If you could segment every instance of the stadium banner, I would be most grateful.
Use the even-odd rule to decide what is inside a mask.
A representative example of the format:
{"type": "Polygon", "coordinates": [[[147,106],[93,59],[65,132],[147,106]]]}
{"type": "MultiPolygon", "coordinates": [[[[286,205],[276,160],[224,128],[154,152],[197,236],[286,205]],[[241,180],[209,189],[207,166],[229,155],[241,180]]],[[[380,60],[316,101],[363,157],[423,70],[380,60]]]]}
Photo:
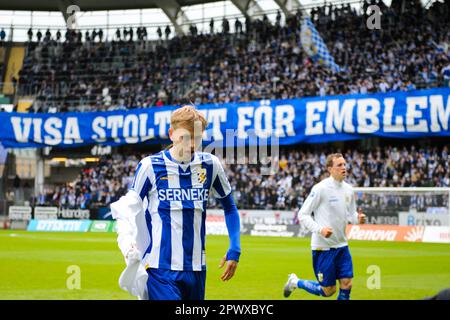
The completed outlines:
{"type": "MultiPolygon", "coordinates": [[[[281,100],[265,100],[235,103],[198,105],[199,109],[210,123],[203,137],[204,145],[209,145],[213,148],[252,145],[277,144],[286,145],[300,143],[319,143],[367,138],[373,136],[399,138],[415,138],[425,136],[450,136],[449,124],[450,112],[450,87],[433,89],[370,94],[342,95],[281,100]]],[[[0,121],[3,126],[0,132],[0,140],[6,148],[43,147],[47,146],[70,147],[89,145],[115,145],[145,143],[168,143],[167,133],[171,115],[176,106],[140,109],[118,110],[105,112],[63,113],[0,113],[0,121]]]]}
{"type": "MultiPolygon", "coordinates": [[[[206,223],[205,226],[205,231],[207,235],[228,235],[228,231],[224,218],[222,219],[211,219],[207,217],[206,223]]],[[[241,229],[242,231],[242,227],[241,225],[241,229]]]]}
{"type": "MultiPolygon", "coordinates": [[[[240,209],[239,211],[241,223],[246,224],[262,224],[271,225],[275,224],[286,225],[294,225],[299,223],[297,217],[297,211],[291,210],[268,210],[240,209]]],[[[364,208],[364,212],[367,216],[366,224],[387,225],[392,225],[399,226],[399,218],[398,214],[392,215],[385,215],[385,211],[376,210],[372,210],[368,212],[364,208]]],[[[217,209],[209,209],[207,212],[208,216],[223,216],[223,210],[217,209]]]]}
{"type": "Polygon", "coordinates": [[[425,227],[421,226],[404,226],[382,225],[371,225],[366,224],[362,225],[348,225],[346,229],[346,235],[349,240],[360,240],[383,241],[393,241],[416,242],[422,242],[424,234],[425,227]]]}
{"type": "Polygon", "coordinates": [[[34,219],[37,220],[44,220],[57,219],[58,217],[58,207],[38,207],[38,206],[34,208],[34,219]]]}
{"type": "MultiPolygon", "coordinates": [[[[271,224],[267,225],[265,224],[261,224],[241,223],[240,233],[242,234],[256,236],[286,237],[310,237],[311,233],[307,230],[299,225],[293,225],[271,224]]],[[[212,220],[207,218],[206,227],[206,235],[228,235],[228,232],[225,221],[220,221],[217,219],[212,220]]]]}
{"type": "Polygon", "coordinates": [[[442,243],[450,243],[450,227],[436,226],[426,226],[423,238],[423,242],[442,243]]]}
{"type": "MultiPolygon", "coordinates": [[[[240,209],[239,211],[241,223],[250,224],[289,224],[297,224],[296,216],[296,212],[287,210],[252,210],[240,209]]],[[[210,209],[207,211],[208,219],[212,219],[210,218],[215,216],[222,217],[224,216],[223,210],[217,209],[210,209]]]]}
{"type": "Polygon", "coordinates": [[[13,220],[20,221],[31,220],[32,218],[32,208],[28,206],[10,206],[9,209],[9,219],[15,221],[13,220]]]}
{"type": "Polygon", "coordinates": [[[91,215],[91,211],[88,209],[68,209],[60,208],[58,212],[58,218],[61,219],[78,219],[87,220],[92,218],[91,215]]]}
{"type": "Polygon", "coordinates": [[[89,231],[92,232],[111,232],[113,224],[112,225],[112,221],[94,220],[91,225],[89,231]]]}
{"type": "Polygon", "coordinates": [[[299,225],[290,224],[286,225],[280,224],[274,224],[270,225],[264,224],[244,224],[243,228],[240,233],[256,236],[283,237],[310,237],[311,233],[303,227],[299,225]]]}
{"type": "MultiPolygon", "coordinates": [[[[399,212],[399,225],[404,226],[449,226],[450,224],[449,217],[449,213],[438,213],[416,212],[399,212]]],[[[448,208],[443,208],[446,209],[448,208]]]]}
{"type": "Polygon", "coordinates": [[[87,232],[89,229],[91,224],[91,220],[34,220],[34,219],[29,222],[28,226],[27,231],[36,231],[57,232],[87,232]]]}
{"type": "MultiPolygon", "coordinates": [[[[240,212],[241,218],[240,223],[241,221],[240,233],[243,234],[255,236],[295,237],[307,237],[311,236],[311,233],[303,227],[297,224],[293,224],[291,219],[289,223],[280,223],[284,220],[275,220],[269,216],[275,212],[287,214],[293,214],[289,211],[274,211],[270,210],[266,211],[260,210],[241,210],[244,212],[240,212]],[[267,220],[255,217],[248,219],[248,214],[258,215],[265,214],[268,216],[267,220]],[[252,221],[259,221],[255,223],[252,221]]],[[[210,209],[206,218],[206,235],[228,235],[228,231],[226,225],[224,215],[222,210],[210,209]]]]}
{"type": "Polygon", "coordinates": [[[399,225],[399,219],[398,215],[386,215],[386,212],[381,212],[378,210],[371,210],[367,213],[368,209],[363,209],[363,211],[366,215],[366,223],[368,224],[385,225],[399,225]]]}
{"type": "Polygon", "coordinates": [[[48,207],[38,206],[34,207],[28,206],[9,206],[9,220],[29,220],[33,219],[38,220],[61,219],[73,219],[92,220],[96,218],[96,209],[72,209],[53,207],[48,207]]]}

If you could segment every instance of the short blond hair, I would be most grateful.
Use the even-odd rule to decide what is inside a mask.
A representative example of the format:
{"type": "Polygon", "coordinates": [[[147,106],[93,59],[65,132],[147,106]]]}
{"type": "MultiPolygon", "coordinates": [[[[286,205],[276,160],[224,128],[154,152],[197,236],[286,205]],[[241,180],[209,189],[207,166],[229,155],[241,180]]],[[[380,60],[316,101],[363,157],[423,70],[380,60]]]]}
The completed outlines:
{"type": "Polygon", "coordinates": [[[172,113],[171,120],[171,127],[174,129],[180,128],[180,127],[193,130],[196,122],[200,121],[202,126],[202,130],[204,130],[208,124],[207,120],[205,118],[195,107],[190,105],[186,105],[179,108],[172,113]]]}
{"type": "Polygon", "coordinates": [[[329,155],[328,155],[326,159],[326,167],[329,168],[333,166],[334,159],[336,159],[344,156],[340,153],[334,153],[329,155]]]}

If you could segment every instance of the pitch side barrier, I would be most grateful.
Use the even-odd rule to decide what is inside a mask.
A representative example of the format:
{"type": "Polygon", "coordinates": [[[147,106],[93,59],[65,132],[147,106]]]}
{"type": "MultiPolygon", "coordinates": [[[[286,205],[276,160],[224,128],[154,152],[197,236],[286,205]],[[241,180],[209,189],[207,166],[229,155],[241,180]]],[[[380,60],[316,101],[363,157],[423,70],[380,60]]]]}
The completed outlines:
{"type": "MultiPolygon", "coordinates": [[[[408,213],[414,217],[419,214],[429,215],[430,219],[414,220],[422,225],[376,224],[377,220],[370,219],[372,215],[368,213],[368,224],[362,225],[348,225],[346,232],[350,240],[394,241],[450,243],[450,227],[446,225],[440,225],[441,219],[442,212],[436,210],[437,212],[420,213],[414,212],[408,213]]],[[[57,207],[34,207],[36,208],[12,206],[9,213],[11,229],[25,229],[29,231],[66,232],[116,232],[116,221],[108,220],[86,219],[86,212],[72,210],[72,214],[76,214],[79,218],[67,217],[67,211],[64,219],[56,214],[57,207]]],[[[240,210],[241,222],[241,233],[253,236],[294,237],[308,237],[312,234],[299,223],[295,211],[272,210],[240,210]]],[[[206,221],[206,234],[211,235],[227,235],[228,233],[222,209],[209,209],[206,221]]],[[[405,221],[413,222],[411,218],[405,221]]]]}

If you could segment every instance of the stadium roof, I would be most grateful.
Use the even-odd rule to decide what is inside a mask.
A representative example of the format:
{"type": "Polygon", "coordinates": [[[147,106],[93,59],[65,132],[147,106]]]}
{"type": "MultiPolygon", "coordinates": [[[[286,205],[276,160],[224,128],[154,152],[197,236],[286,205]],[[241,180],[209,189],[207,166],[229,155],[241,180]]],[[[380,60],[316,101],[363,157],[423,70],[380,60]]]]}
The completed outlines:
{"type": "MultiPolygon", "coordinates": [[[[186,26],[190,24],[190,21],[184,12],[183,7],[213,2],[217,2],[220,0],[121,0],[42,0],[38,1],[34,0],[14,0],[10,1],[0,1],[0,10],[46,11],[60,11],[64,17],[65,22],[75,12],[81,11],[85,12],[94,11],[117,10],[136,9],[145,9],[160,8],[169,19],[174,27],[177,34],[184,34],[186,30],[186,26]],[[78,10],[70,7],[73,5],[78,6],[78,10]]],[[[258,13],[262,13],[264,11],[256,0],[230,0],[240,11],[245,17],[251,17],[258,13]]],[[[285,14],[289,14],[291,10],[301,7],[300,0],[273,0],[285,14]]]]}
{"type": "Polygon", "coordinates": [[[219,0],[137,0],[74,0],[70,1],[64,0],[42,0],[38,1],[34,0],[15,0],[13,1],[0,1],[0,10],[15,10],[38,11],[61,11],[61,8],[65,8],[71,5],[77,5],[84,11],[109,10],[139,9],[160,8],[162,2],[173,2],[178,3],[181,7],[186,6],[205,3],[216,2],[219,0]]]}
{"type": "MultiPolygon", "coordinates": [[[[38,0],[14,0],[10,1],[0,1],[0,10],[33,11],[61,11],[65,21],[69,21],[69,17],[76,12],[80,12],[115,10],[140,9],[150,9],[157,8],[161,9],[168,18],[174,27],[177,34],[185,34],[187,30],[187,26],[191,24],[191,22],[184,12],[183,7],[213,2],[217,2],[220,0],[38,0]],[[72,8],[73,4],[79,8],[72,8]]],[[[251,17],[263,13],[263,10],[256,0],[230,0],[243,15],[247,17],[251,17]]],[[[301,7],[300,0],[273,0],[286,15],[295,10],[301,7]]]]}

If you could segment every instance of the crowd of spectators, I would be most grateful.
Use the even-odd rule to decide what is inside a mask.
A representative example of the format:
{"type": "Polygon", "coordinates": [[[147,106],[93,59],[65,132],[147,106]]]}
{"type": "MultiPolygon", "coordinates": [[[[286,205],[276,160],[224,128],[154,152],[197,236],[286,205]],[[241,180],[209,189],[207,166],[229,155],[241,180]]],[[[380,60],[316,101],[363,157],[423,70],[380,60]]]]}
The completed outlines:
{"type": "MultiPolygon", "coordinates": [[[[35,34],[33,28],[29,28],[27,32],[29,46],[33,41],[34,38],[37,43],[43,42],[43,45],[48,44],[53,44],[61,42],[69,43],[96,42],[108,41],[104,38],[105,33],[102,28],[89,30],[73,29],[66,29],[64,32],[64,39],[60,29],[58,29],[53,35],[50,29],[47,29],[44,34],[38,28],[35,34]]],[[[135,40],[142,41],[148,39],[147,27],[144,26],[135,28],[131,27],[117,28],[115,32],[112,40],[121,41],[127,41],[131,42],[135,40]],[[134,36],[136,33],[136,39],[134,36]]],[[[171,32],[170,25],[165,28],[166,39],[171,32]]],[[[158,28],[158,34],[160,34],[160,28],[158,28]]]]}
{"type": "MultiPolygon", "coordinates": [[[[279,164],[280,169],[275,175],[263,176],[260,171],[261,166],[255,165],[230,165],[227,171],[237,201],[243,208],[268,209],[294,209],[300,207],[313,185],[328,176],[325,166],[326,155],[332,151],[315,149],[303,151],[298,151],[294,149],[286,152],[280,157],[279,164]]],[[[367,187],[450,187],[450,174],[447,169],[450,163],[448,146],[440,149],[431,147],[418,149],[413,147],[407,148],[387,147],[363,152],[356,150],[341,150],[347,162],[348,175],[346,181],[354,186],[367,187]]]]}
{"type": "MultiPolygon", "coordinates": [[[[394,0],[389,8],[378,0],[365,1],[360,13],[347,6],[328,5],[312,9],[310,16],[336,61],[345,71],[334,73],[324,66],[313,62],[304,53],[300,41],[301,11],[287,17],[282,24],[280,13],[274,24],[267,18],[234,22],[236,32],[231,33],[229,20],[222,20],[222,33],[200,34],[195,26],[191,26],[189,35],[156,41],[133,41],[133,33],[122,34],[110,41],[50,41],[29,42],[23,68],[20,73],[19,94],[34,94],[37,99],[31,111],[111,110],[119,108],[148,107],[179,104],[190,101],[196,104],[207,103],[220,103],[266,99],[281,99],[310,96],[396,91],[449,85],[450,73],[449,2],[436,2],[428,9],[424,9],[418,0],[405,1],[403,6],[394,0]],[[369,29],[366,25],[370,4],[377,4],[381,11],[381,29],[369,29]]],[[[102,37],[96,30],[90,37],[102,37]]],[[[164,31],[169,38],[170,27],[164,31]]],[[[209,25],[214,31],[214,20],[209,25]]],[[[162,39],[162,29],[157,33],[162,39]]]]}
{"type": "Polygon", "coordinates": [[[83,168],[76,180],[65,185],[52,188],[47,188],[36,200],[36,205],[54,205],[65,208],[79,208],[83,209],[108,205],[113,202],[119,199],[121,195],[125,194],[132,181],[135,169],[141,157],[139,156],[127,156],[115,155],[113,156],[103,156],[96,165],[88,168],[83,168]]]}
{"type": "MultiPolygon", "coordinates": [[[[325,166],[326,154],[331,153],[331,149],[317,146],[309,149],[296,147],[282,149],[278,158],[274,158],[277,170],[270,175],[265,175],[261,170],[261,164],[229,164],[223,158],[223,164],[231,185],[236,202],[241,209],[271,209],[292,210],[300,207],[313,185],[328,176],[325,166]]],[[[407,147],[381,147],[361,152],[357,148],[341,150],[347,162],[348,175],[346,181],[354,186],[367,187],[450,187],[450,151],[448,146],[438,147],[431,146],[418,148],[411,146],[407,147]]],[[[133,179],[134,171],[142,155],[125,156],[117,154],[112,156],[104,156],[96,166],[83,169],[76,181],[53,190],[49,190],[38,199],[38,204],[53,205],[72,208],[86,208],[98,206],[105,206],[116,200],[127,191],[133,179]]],[[[209,206],[214,207],[219,206],[212,198],[209,206]]]]}

